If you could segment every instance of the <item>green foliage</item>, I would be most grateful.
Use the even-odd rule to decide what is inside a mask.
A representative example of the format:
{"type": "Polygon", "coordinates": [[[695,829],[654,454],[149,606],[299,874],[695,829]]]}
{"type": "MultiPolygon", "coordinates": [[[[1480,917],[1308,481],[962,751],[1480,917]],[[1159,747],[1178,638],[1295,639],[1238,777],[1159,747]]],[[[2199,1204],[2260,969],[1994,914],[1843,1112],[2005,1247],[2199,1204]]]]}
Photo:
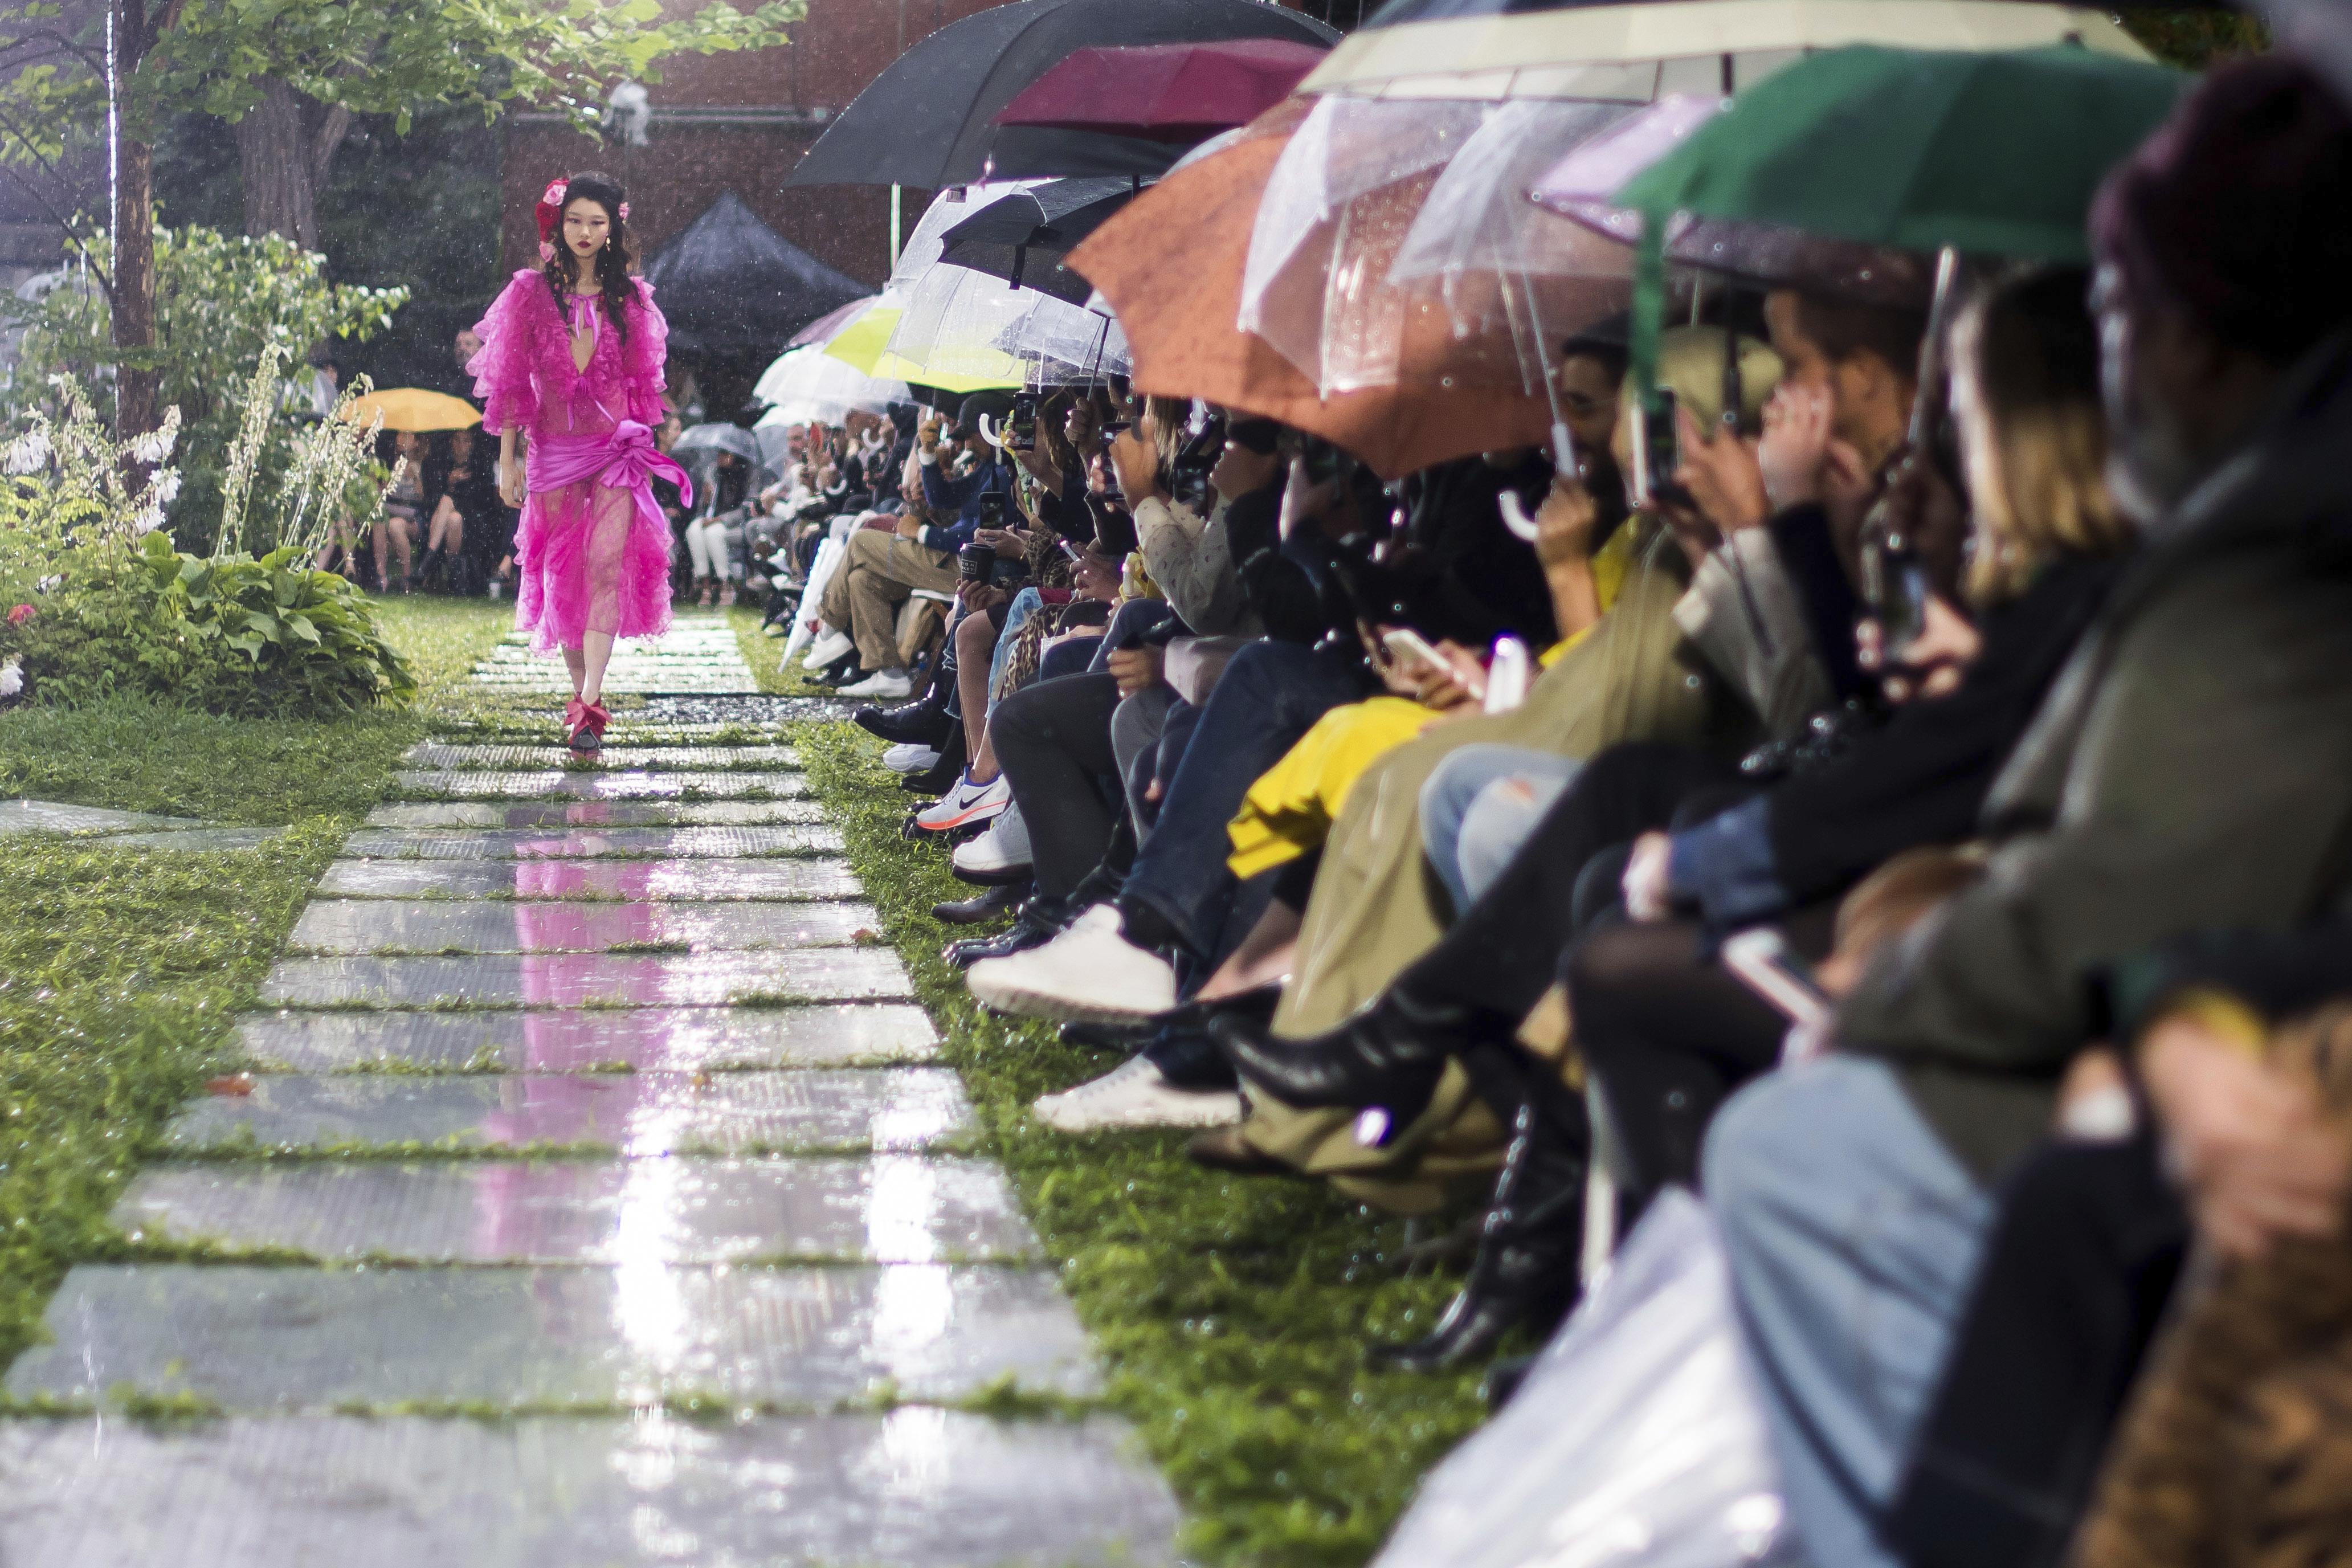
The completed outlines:
{"type": "Polygon", "coordinates": [[[2268,29],[2259,18],[2231,10],[2202,8],[2176,10],[2136,9],[2121,14],[2122,25],[2160,61],[2184,68],[2200,70],[2231,55],[2259,52],[2270,47],[2268,29]]]}
{"type": "Polygon", "coordinates": [[[73,548],[60,563],[63,580],[20,626],[0,626],[0,658],[21,657],[32,699],[71,705],[132,692],[233,716],[315,717],[414,697],[415,679],[377,626],[369,601],[347,579],[312,568],[289,549],[261,557],[204,558],[175,551],[161,531],[148,533],[134,551],[106,542],[73,548]]]}
{"type": "MultiPolygon", "coordinates": [[[[329,283],[323,258],[275,235],[256,238],[193,226],[156,229],[157,347],[152,362],[161,374],[161,401],[180,408],[185,426],[179,495],[169,510],[169,521],[183,543],[200,550],[212,544],[252,369],[273,352],[283,361],[299,362],[314,344],[331,339],[367,339],[389,325],[408,294],[404,289],[375,289],[329,283]]],[[[24,314],[26,334],[13,398],[0,411],[18,416],[57,404],[56,375],[70,376],[91,405],[111,406],[104,383],[121,358],[110,344],[110,313],[104,296],[60,289],[24,314]]],[[[294,458],[297,426],[289,417],[270,417],[255,457],[255,485],[266,515],[294,458]]],[[[91,241],[91,263],[102,269],[111,264],[105,241],[91,241]]]]}
{"type": "Polygon", "coordinates": [[[1043,1243],[1111,1369],[1110,1401],[1132,1420],[1187,1507],[1189,1561],[1259,1568],[1338,1568],[1369,1560],[1427,1468],[1482,1419],[1475,1371],[1432,1377],[1376,1370],[1365,1358],[1367,1342],[1424,1332],[1455,1282],[1403,1268],[1404,1225],[1342,1202],[1320,1183],[1239,1178],[1204,1170],[1184,1159],[1181,1134],[1121,1134],[1070,1139],[1041,1127],[1026,1111],[1034,1098],[1106,1071],[1116,1059],[1061,1043],[1049,1027],[984,1018],[939,952],[950,932],[929,915],[930,902],[963,893],[935,849],[904,842],[897,830],[905,798],[877,764],[877,746],[845,724],[805,724],[793,736],[816,792],[843,829],[851,859],[947,1042],[945,1057],[962,1074],[992,1152],[1008,1166],[1043,1243]]]}

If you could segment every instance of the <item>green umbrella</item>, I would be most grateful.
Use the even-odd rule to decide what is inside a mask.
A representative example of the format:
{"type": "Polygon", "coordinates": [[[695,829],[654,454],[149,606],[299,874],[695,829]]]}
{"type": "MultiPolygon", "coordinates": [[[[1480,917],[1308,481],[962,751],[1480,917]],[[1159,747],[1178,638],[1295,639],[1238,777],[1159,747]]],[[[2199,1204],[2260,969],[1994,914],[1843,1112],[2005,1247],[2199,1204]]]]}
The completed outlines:
{"type": "Polygon", "coordinates": [[[2088,260],[2084,215],[2098,182],[2165,118],[2189,78],[2180,72],[2074,47],[1979,54],[1853,47],[1811,55],[1738,96],[1730,108],[1618,191],[1616,205],[1643,212],[1653,234],[1675,213],[1760,222],[1865,244],[2077,262],[2088,260]]]}

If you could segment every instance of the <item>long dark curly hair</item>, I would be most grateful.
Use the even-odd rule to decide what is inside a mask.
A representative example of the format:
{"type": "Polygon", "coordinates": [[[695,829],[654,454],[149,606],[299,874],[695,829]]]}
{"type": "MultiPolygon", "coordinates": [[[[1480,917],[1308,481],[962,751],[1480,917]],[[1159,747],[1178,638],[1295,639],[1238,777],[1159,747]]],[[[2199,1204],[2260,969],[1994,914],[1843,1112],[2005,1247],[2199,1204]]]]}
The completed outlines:
{"type": "MultiPolygon", "coordinates": [[[[635,292],[631,279],[635,264],[623,212],[625,195],[619,181],[601,172],[586,171],[569,175],[563,203],[566,209],[574,200],[593,200],[604,207],[611,224],[604,253],[597,258],[601,297],[608,317],[625,342],[627,334],[626,308],[635,292]]],[[[552,251],[541,268],[562,310],[579,264],[562,239],[559,216],[552,251]]]]}

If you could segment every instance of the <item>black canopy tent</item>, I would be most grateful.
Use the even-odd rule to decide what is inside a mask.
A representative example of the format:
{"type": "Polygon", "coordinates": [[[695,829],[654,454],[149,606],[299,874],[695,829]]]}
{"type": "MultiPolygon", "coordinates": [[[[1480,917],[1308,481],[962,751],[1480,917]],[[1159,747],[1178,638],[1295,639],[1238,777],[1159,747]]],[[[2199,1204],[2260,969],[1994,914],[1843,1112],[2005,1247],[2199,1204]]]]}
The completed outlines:
{"type": "Polygon", "coordinates": [[[735,193],[728,191],[657,252],[645,266],[644,275],[656,289],[656,302],[669,323],[673,350],[696,355],[772,359],[806,323],[872,290],[811,256],[770,228],[735,193]]]}

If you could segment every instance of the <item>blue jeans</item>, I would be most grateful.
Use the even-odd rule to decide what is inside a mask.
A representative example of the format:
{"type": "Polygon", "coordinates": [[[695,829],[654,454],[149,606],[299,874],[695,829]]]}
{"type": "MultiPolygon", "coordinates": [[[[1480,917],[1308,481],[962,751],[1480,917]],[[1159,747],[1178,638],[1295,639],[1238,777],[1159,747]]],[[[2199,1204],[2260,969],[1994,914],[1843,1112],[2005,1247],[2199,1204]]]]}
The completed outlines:
{"type": "Polygon", "coordinates": [[[1122,895],[1143,903],[1167,921],[1194,954],[1208,955],[1218,950],[1237,884],[1225,864],[1231,848],[1227,829],[1250,785],[1273,766],[1323,713],[1366,693],[1360,657],[1351,649],[1314,650],[1292,642],[1254,642],[1237,652],[1214,686],[1167,784],[1156,826],[1134,863],[1122,895]]]}
{"type": "Polygon", "coordinates": [[[1867,1058],[1830,1055],[1764,1077],[1740,1091],[1718,1112],[1704,1146],[1703,1183],[1723,1235],[1739,1315],[1782,1478],[1783,1498],[1814,1568],[1900,1568],[1876,1531],[1933,1397],[1993,1220],[1992,1200],[1918,1113],[1891,1066],[1867,1058]]]}
{"type": "Polygon", "coordinates": [[[1552,804],[1575,778],[1581,762],[1546,752],[1501,743],[1480,743],[1459,748],[1449,754],[1426,779],[1419,798],[1419,815],[1424,854],[1459,915],[1503,872],[1552,804]]]}
{"type": "Polygon", "coordinates": [[[1019,590],[1008,606],[1006,619],[1000,632],[992,653],[988,687],[992,712],[999,681],[1013,644],[1028,618],[1042,608],[1044,602],[1038,589],[1034,586],[1025,586],[1019,590]]]}

